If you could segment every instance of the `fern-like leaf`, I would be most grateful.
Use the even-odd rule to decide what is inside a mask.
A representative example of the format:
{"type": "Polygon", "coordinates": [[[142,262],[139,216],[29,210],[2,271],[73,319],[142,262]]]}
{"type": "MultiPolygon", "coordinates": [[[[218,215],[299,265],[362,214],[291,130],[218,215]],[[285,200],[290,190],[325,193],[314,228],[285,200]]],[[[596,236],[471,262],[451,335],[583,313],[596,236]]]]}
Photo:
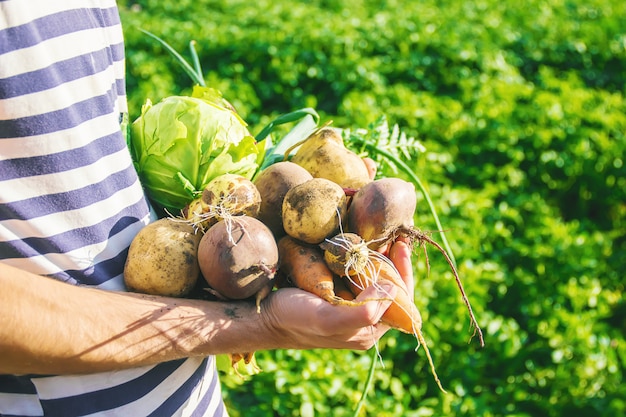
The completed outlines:
{"type": "MultiPolygon", "coordinates": [[[[367,129],[362,128],[352,131],[347,129],[343,130],[343,136],[347,146],[356,152],[362,155],[367,154],[364,151],[363,142],[369,145],[382,150],[402,160],[409,162],[420,154],[424,153],[426,149],[419,139],[407,135],[396,123],[390,128],[387,118],[383,115],[369,125],[367,129]]],[[[392,170],[392,172],[397,173],[397,168],[395,164],[390,164],[387,158],[382,157],[380,154],[369,155],[379,164],[383,164],[392,170]]]]}

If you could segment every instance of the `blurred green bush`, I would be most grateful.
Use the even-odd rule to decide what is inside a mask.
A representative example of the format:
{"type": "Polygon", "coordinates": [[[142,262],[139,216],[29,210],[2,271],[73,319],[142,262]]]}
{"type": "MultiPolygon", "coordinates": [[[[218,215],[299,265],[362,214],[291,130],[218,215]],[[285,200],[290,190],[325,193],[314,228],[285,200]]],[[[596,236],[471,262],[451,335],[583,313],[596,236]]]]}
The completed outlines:
{"type": "MultiPolygon", "coordinates": [[[[190,91],[190,80],[161,46],[137,29],[142,28],[160,36],[185,55],[190,40],[195,40],[207,83],[221,90],[257,132],[276,115],[310,105],[338,127],[364,128],[383,115],[423,143],[427,150],[409,162],[426,182],[453,247],[464,285],[486,338],[485,349],[469,343],[468,316],[444,259],[431,248],[428,253],[432,270],[427,277],[424,253],[416,251],[416,302],[425,319],[424,332],[448,396],[439,392],[430,374],[423,352],[409,336],[390,331],[379,346],[383,367],[379,365],[362,416],[616,416],[625,414],[626,308],[623,283],[626,264],[626,5],[623,1],[595,0],[504,2],[494,1],[356,1],[320,0],[307,2],[178,0],[120,1],[127,45],[128,94],[132,119],[138,115],[143,102],[190,91]]],[[[232,416],[352,416],[373,357],[371,352],[316,351],[257,352],[262,373],[243,379],[227,374],[223,378],[226,399],[232,416]]],[[[433,222],[422,200],[415,219],[424,230],[433,230],[433,222]]]]}

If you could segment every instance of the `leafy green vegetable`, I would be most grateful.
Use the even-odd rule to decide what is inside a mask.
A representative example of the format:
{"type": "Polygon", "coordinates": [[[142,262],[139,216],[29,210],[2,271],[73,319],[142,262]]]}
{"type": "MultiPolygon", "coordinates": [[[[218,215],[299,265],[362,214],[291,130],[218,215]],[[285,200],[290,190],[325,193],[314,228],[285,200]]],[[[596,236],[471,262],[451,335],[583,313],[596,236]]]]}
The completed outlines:
{"type": "Polygon", "coordinates": [[[171,211],[179,210],[199,194],[210,180],[224,173],[232,173],[251,178],[257,170],[265,154],[265,141],[257,142],[249,132],[246,123],[222,96],[220,92],[214,89],[196,86],[191,96],[170,96],[154,105],[148,99],[142,109],[142,113],[131,126],[130,147],[136,168],[151,200],[161,207],[171,211]]]}

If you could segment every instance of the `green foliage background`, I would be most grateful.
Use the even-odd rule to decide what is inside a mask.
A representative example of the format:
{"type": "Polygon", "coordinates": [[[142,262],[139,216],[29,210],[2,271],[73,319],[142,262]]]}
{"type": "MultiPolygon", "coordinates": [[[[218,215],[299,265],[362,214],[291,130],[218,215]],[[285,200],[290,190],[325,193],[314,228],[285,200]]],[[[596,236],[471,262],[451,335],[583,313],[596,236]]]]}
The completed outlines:
{"type": "MultiPolygon", "coordinates": [[[[457,259],[462,281],[485,333],[486,347],[469,342],[469,320],[449,269],[440,254],[430,249],[431,274],[427,276],[424,254],[416,255],[416,302],[424,317],[424,330],[441,379],[449,394],[440,393],[434,383],[422,351],[409,336],[390,331],[379,346],[384,367],[378,365],[362,416],[614,416],[626,414],[624,272],[626,265],[626,2],[614,0],[444,1],[308,1],[129,0],[120,2],[127,44],[128,93],[132,120],[145,100],[190,92],[191,82],[165,50],[137,28],[155,33],[186,54],[189,40],[195,40],[208,84],[221,90],[250,124],[254,134],[277,115],[310,105],[337,127],[366,127],[383,115],[420,140],[427,150],[408,161],[428,186],[457,259]]],[[[232,416],[353,416],[373,353],[318,350],[257,352],[257,360],[264,372],[244,379],[224,374],[224,394],[232,416]]],[[[423,200],[415,219],[425,231],[435,228],[423,200]]]]}

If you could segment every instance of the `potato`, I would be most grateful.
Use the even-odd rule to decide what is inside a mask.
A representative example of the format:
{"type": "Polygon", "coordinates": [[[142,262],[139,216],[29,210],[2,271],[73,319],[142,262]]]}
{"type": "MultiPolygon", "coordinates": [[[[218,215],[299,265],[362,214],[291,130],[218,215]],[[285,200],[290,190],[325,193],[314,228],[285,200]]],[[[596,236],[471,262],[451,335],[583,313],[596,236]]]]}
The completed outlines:
{"type": "Polygon", "coordinates": [[[343,188],[330,180],[322,178],[315,178],[296,186],[289,190],[285,196],[282,209],[283,225],[287,234],[302,241],[312,244],[319,244],[327,237],[335,234],[339,227],[341,218],[345,215],[347,207],[347,199],[343,188]]]}
{"type": "Polygon", "coordinates": [[[260,193],[261,199],[261,205],[257,218],[263,222],[272,232],[277,239],[285,235],[282,220],[282,207],[284,198],[287,192],[292,188],[313,178],[311,174],[302,167],[290,161],[286,161],[276,163],[270,166],[263,171],[255,178],[254,183],[260,193]]]}
{"type": "Polygon", "coordinates": [[[329,127],[324,127],[311,134],[297,151],[291,161],[305,168],[313,177],[329,179],[344,188],[358,189],[371,181],[368,169],[360,156],[345,147],[341,136],[337,130],[329,127]]]}
{"type": "Polygon", "coordinates": [[[170,218],[164,218],[151,223],[140,230],[131,243],[124,270],[124,281],[127,287],[131,291],[155,295],[179,297],[186,295],[192,290],[199,277],[199,266],[197,258],[197,249],[202,235],[194,232],[193,226],[186,222],[170,218]]]}

